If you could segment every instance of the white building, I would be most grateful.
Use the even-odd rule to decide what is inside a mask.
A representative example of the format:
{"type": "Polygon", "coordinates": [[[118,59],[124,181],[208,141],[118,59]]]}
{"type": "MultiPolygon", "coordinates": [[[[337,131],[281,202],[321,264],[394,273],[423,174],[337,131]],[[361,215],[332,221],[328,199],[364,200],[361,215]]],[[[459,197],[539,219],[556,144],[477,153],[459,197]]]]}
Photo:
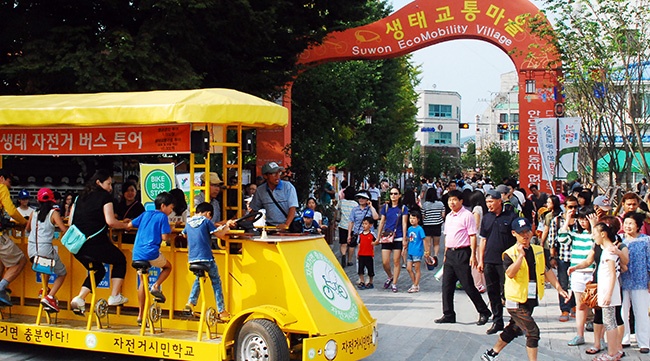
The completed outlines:
{"type": "Polygon", "coordinates": [[[428,148],[435,148],[455,156],[460,156],[460,130],[459,128],[461,116],[461,95],[457,92],[450,91],[420,90],[417,102],[418,111],[417,118],[418,130],[415,135],[416,139],[425,151],[428,148]]]}
{"type": "Polygon", "coordinates": [[[487,149],[491,143],[497,143],[505,150],[515,151],[518,149],[519,131],[519,107],[518,100],[519,90],[517,73],[514,71],[501,75],[500,91],[491,93],[491,99],[488,100],[489,105],[482,115],[477,115],[476,136],[477,150],[487,149]]]}

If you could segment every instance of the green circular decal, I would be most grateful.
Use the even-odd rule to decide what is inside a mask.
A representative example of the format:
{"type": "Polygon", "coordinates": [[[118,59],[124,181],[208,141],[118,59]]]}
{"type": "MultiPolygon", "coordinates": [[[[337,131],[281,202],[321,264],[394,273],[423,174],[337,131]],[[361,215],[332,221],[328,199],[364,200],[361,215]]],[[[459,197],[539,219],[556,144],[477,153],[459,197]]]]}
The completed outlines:
{"type": "Polygon", "coordinates": [[[157,195],[172,188],[172,180],[168,174],[161,170],[154,170],[148,174],[145,178],[145,192],[150,199],[153,200],[155,199],[157,195]]]}
{"type": "Polygon", "coordinates": [[[304,268],[307,281],[311,290],[323,307],[340,320],[350,323],[357,321],[359,317],[359,309],[355,301],[346,286],[345,278],[325,255],[318,251],[311,251],[305,256],[304,268]]]}

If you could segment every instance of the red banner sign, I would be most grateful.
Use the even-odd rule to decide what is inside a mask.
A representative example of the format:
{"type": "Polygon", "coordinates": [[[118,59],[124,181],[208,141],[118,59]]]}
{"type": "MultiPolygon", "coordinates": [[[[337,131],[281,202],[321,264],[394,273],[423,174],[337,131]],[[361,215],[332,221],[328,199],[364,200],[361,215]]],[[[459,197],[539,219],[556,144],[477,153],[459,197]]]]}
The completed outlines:
{"type": "Polygon", "coordinates": [[[190,136],[191,126],[187,124],[169,124],[171,125],[148,126],[92,127],[64,128],[35,127],[25,128],[3,128],[0,137],[0,154],[9,155],[90,155],[188,153],[190,152],[190,136]]]}

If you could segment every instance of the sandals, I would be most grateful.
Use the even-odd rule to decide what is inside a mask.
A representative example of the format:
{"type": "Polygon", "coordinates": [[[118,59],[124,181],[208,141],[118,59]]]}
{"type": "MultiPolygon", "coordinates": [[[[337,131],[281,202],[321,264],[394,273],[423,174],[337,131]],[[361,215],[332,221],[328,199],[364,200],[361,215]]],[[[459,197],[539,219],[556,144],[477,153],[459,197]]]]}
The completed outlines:
{"type": "Polygon", "coordinates": [[[160,303],[165,303],[166,299],[166,297],[165,297],[160,289],[155,289],[152,287],[150,291],[151,295],[154,296],[155,300],[160,303]]]}
{"type": "Polygon", "coordinates": [[[408,291],[406,292],[411,293],[416,293],[420,291],[420,290],[419,286],[413,285],[408,289],[408,291]]]}
{"type": "Polygon", "coordinates": [[[585,351],[586,354],[593,355],[600,353],[600,352],[604,350],[591,346],[593,347],[590,347],[586,350],[585,351]]]}

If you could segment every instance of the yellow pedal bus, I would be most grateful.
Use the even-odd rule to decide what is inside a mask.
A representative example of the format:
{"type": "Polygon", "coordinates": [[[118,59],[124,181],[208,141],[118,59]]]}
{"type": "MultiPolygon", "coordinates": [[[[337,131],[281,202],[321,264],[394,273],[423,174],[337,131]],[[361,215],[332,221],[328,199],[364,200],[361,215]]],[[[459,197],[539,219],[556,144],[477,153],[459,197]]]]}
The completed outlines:
{"type": "MultiPolygon", "coordinates": [[[[80,316],[71,312],[70,303],[88,272],[58,240],[53,241],[69,274],[58,293],[60,313],[48,313],[39,302],[39,294],[49,280],[26,266],[18,279],[11,283],[13,306],[0,309],[0,340],[68,348],[181,360],[359,360],[373,353],[377,345],[376,324],[322,236],[263,233],[259,235],[235,230],[219,242],[213,252],[221,276],[226,307],[232,316],[226,321],[218,318],[210,282],[201,282],[201,294],[196,315],[186,315],[183,310],[193,282],[198,277],[205,281],[204,269],[189,269],[187,249],[171,244],[160,249],[173,266],[172,273],[163,286],[168,300],[160,304],[147,295],[147,316],[141,326],[137,325],[137,284],[153,278],[146,264],[128,266],[122,293],[131,301],[121,306],[108,306],[106,300],[110,294],[108,274],[94,290],[85,314],[80,316]]],[[[208,148],[219,147],[225,170],[234,169],[242,175],[242,130],[287,125],[287,108],[237,91],[224,89],[199,90],[27,96],[0,96],[0,153],[12,155],[51,155],[55,156],[125,154],[190,154],[190,179],[210,165],[208,148]],[[237,134],[237,141],[228,143],[226,134],[237,134]],[[193,153],[197,147],[208,153],[200,156],[193,153]],[[236,162],[227,156],[236,153],[236,162]]],[[[15,243],[26,253],[27,240],[20,229],[9,230],[15,243]]],[[[114,232],[119,246],[131,264],[132,244],[122,244],[119,232],[114,232]]],[[[195,190],[209,191],[209,184],[204,187],[191,186],[191,195],[195,190]]],[[[238,213],[241,217],[241,198],[238,213]]]]}

